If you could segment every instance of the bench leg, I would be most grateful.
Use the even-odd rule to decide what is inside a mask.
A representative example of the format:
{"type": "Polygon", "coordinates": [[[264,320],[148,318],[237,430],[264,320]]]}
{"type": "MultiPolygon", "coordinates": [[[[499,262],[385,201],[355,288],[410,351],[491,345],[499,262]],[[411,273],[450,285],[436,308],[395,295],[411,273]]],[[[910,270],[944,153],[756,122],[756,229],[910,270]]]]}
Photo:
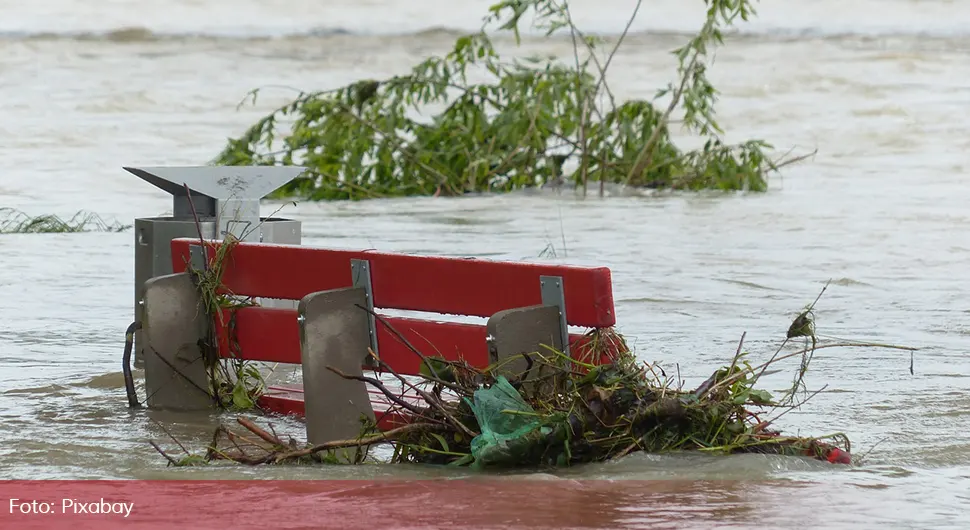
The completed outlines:
{"type": "MultiPolygon", "coordinates": [[[[309,294],[300,301],[298,310],[301,322],[301,355],[305,402],[305,416],[308,441],[313,445],[336,440],[356,439],[361,431],[361,416],[371,420],[375,418],[365,383],[346,379],[327,369],[329,365],[344,373],[360,376],[370,343],[368,314],[356,305],[366,307],[365,288],[347,288],[309,294]]],[[[354,450],[349,450],[345,457],[352,457],[354,450]]]]}
{"type": "Polygon", "coordinates": [[[145,341],[144,358],[146,390],[148,397],[148,407],[153,408],[185,410],[205,410],[214,406],[214,401],[210,393],[203,351],[199,344],[206,336],[208,317],[202,305],[200,295],[189,273],[181,273],[152,278],[146,281],[143,288],[142,336],[145,341]]]}
{"type": "MultiPolygon", "coordinates": [[[[486,325],[491,365],[515,356],[516,359],[505,361],[501,367],[495,370],[494,375],[503,375],[512,380],[520,380],[526,373],[529,364],[522,355],[538,352],[547,358],[551,353],[544,345],[563,352],[562,335],[560,321],[560,309],[556,306],[543,305],[500,311],[489,318],[486,325]]],[[[525,381],[536,378],[539,374],[537,366],[526,376],[525,381]]],[[[527,382],[523,385],[530,389],[532,385],[527,382]]]]}

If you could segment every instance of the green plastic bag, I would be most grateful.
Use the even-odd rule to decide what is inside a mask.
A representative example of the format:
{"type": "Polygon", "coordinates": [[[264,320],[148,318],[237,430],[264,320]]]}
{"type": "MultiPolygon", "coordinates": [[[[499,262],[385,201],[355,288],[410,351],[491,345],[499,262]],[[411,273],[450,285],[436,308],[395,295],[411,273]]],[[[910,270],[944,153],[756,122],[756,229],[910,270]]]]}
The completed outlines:
{"type": "Polygon", "coordinates": [[[481,428],[481,433],[471,441],[471,452],[474,459],[472,467],[477,468],[496,465],[501,466],[515,465],[539,442],[545,439],[548,429],[543,427],[533,408],[526,402],[515,388],[503,376],[499,376],[490,388],[477,390],[469,404],[481,428]]]}

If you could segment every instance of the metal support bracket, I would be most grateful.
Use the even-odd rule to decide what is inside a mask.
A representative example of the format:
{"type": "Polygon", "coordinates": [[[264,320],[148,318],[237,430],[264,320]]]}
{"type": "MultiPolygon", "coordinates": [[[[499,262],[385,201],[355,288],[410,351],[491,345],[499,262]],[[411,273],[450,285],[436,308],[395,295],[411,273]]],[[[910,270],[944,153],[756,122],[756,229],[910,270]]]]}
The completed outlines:
{"type": "Polygon", "coordinates": [[[206,254],[205,250],[202,245],[190,244],[189,248],[190,252],[190,264],[193,269],[198,272],[202,272],[206,270],[207,265],[206,254]]]}
{"type": "Polygon", "coordinates": [[[570,355],[569,337],[566,314],[564,287],[564,283],[562,277],[556,276],[540,276],[540,288],[542,303],[544,305],[559,307],[561,337],[564,353],[570,355]]]}
{"type": "MultiPolygon", "coordinates": [[[[373,292],[369,264],[368,260],[351,259],[351,270],[353,287],[360,287],[364,288],[366,295],[366,301],[367,309],[372,312],[368,317],[368,324],[371,349],[374,353],[379,356],[377,336],[376,318],[373,313],[374,309],[373,292]]],[[[370,365],[375,364],[372,358],[368,355],[367,362],[370,365]]]]}

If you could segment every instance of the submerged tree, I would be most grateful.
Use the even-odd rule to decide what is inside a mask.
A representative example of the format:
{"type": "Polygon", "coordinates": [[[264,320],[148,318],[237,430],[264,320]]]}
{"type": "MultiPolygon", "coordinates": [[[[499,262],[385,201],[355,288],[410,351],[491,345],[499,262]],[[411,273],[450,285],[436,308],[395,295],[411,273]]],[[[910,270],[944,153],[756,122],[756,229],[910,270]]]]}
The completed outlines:
{"type": "Polygon", "coordinates": [[[788,162],[772,161],[765,152],[772,146],[758,139],[731,146],[723,141],[714,108],[718,93],[705,76],[711,50],[722,42],[723,29],[754,14],[750,0],[704,0],[708,7],[704,24],[695,36],[676,51],[678,79],[648,100],[617,101],[606,80],[607,70],[640,8],[640,1],[620,38],[608,49],[602,39],[586,35],[574,24],[565,0],[504,0],[492,6],[480,32],[458,38],[448,55],[426,59],[408,74],[379,81],[365,80],[334,90],[306,93],[261,119],[239,138],[231,139],[213,163],[224,165],[304,165],[310,170],[277,192],[281,195],[298,195],[314,200],[502,191],[569,182],[586,192],[590,182],[611,183],[650,188],[765,191],[768,173],[788,162]],[[533,25],[549,36],[565,30],[571,37],[575,55],[571,65],[548,59],[502,60],[485,30],[495,23],[499,32],[512,32],[518,45],[523,16],[534,15],[533,25]],[[670,139],[669,126],[675,111],[687,130],[707,140],[701,149],[681,151],[670,139]],[[435,106],[444,108],[426,120],[415,117],[435,106]],[[666,108],[654,105],[662,97],[670,97],[666,108]],[[486,80],[472,82],[472,75],[486,80]]]}

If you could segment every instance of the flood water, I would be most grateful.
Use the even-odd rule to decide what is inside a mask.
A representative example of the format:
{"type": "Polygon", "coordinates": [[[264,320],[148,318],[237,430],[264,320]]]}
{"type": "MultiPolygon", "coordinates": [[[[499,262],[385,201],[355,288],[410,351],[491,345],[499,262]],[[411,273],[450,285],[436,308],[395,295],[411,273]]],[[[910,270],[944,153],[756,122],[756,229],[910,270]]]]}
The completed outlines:
{"type": "MultiPolygon", "coordinates": [[[[764,0],[758,18],[720,49],[712,75],[722,95],[718,113],[731,141],[760,136],[784,151],[819,152],[813,159],[785,169],[768,194],[586,198],[550,193],[452,199],[431,198],[286,206],[279,215],[302,220],[304,244],[436,254],[603,264],[612,268],[619,327],[643,358],[678,369],[687,386],[695,386],[730,358],[743,331],[754,360],[770,357],[797,312],[833,281],[817,308],[817,331],[825,336],[917,346],[913,376],[908,352],[881,349],[820,350],[808,375],[809,389],[826,389],[777,424],[789,434],[847,433],[860,463],[844,468],[797,459],[634,456],[616,463],[565,470],[558,479],[606,479],[596,488],[612,488],[610,513],[583,526],[970,528],[970,248],[970,184],[970,121],[970,4],[944,0],[861,0],[854,2],[764,0]]],[[[171,210],[169,196],[121,170],[122,166],[205,165],[227,139],[294,94],[290,88],[269,89],[253,107],[235,108],[249,89],[265,86],[317,89],[396,74],[430,54],[443,52],[459,32],[476,29],[487,1],[204,0],[142,1],[0,0],[0,206],[68,217],[81,208],[127,224],[171,210]]],[[[125,329],[132,319],[133,233],[98,233],[0,236],[0,478],[455,478],[453,472],[409,467],[168,469],[146,440],[167,440],[160,423],[188,445],[203,448],[217,419],[127,411],[120,365],[125,329]]],[[[609,78],[617,97],[649,97],[672,77],[674,64],[668,52],[701,23],[701,0],[648,1],[609,78]]],[[[575,17],[588,30],[614,35],[622,28],[633,1],[574,0],[575,17]]],[[[522,52],[571,56],[570,42],[526,40],[522,52]]],[[[529,503],[504,503],[492,522],[534,513],[529,503]]],[[[579,524],[566,510],[549,516],[548,526],[579,524]]],[[[774,391],[791,383],[788,371],[764,381],[774,391]]],[[[300,424],[279,422],[299,436],[300,424]]]]}

